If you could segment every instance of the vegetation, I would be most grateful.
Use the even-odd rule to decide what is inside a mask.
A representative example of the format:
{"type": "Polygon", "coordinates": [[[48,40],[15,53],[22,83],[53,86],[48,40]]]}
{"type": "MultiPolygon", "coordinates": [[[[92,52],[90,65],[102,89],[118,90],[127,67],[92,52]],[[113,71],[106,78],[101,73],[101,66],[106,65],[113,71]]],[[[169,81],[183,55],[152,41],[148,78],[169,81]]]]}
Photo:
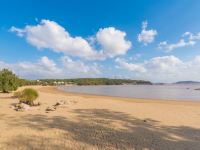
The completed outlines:
{"type": "Polygon", "coordinates": [[[11,73],[13,72],[7,69],[4,69],[0,71],[0,91],[4,92],[5,93],[12,91],[17,90],[18,86],[19,86],[18,82],[18,78],[15,74],[11,73]]]}
{"type": "Polygon", "coordinates": [[[37,99],[39,95],[37,91],[31,88],[27,88],[25,89],[24,90],[19,92],[15,92],[14,96],[18,98],[20,101],[20,103],[24,103],[29,105],[32,106],[35,104],[33,103],[35,99],[36,100],[37,99]]]}
{"type": "Polygon", "coordinates": [[[75,79],[47,79],[39,80],[40,84],[45,85],[51,85],[64,84],[68,84],[85,85],[115,85],[130,84],[134,85],[141,84],[152,84],[152,83],[148,81],[138,80],[122,79],[117,79],[101,78],[79,78],[75,79]]]}
{"type": "Polygon", "coordinates": [[[27,80],[18,78],[13,72],[7,69],[3,69],[1,70],[0,71],[0,91],[4,92],[5,93],[12,91],[18,90],[17,89],[18,87],[28,85],[35,85],[38,83],[35,81],[27,80]]]}
{"type": "Polygon", "coordinates": [[[136,80],[120,79],[116,79],[100,78],[82,78],[78,79],[72,79],[71,82],[76,83],[78,85],[115,85],[130,84],[150,84],[150,82],[146,81],[136,80]]]}
{"type": "Polygon", "coordinates": [[[14,93],[13,96],[15,98],[19,98],[21,94],[21,91],[18,91],[14,93]]]}
{"type": "Polygon", "coordinates": [[[153,84],[149,81],[139,80],[121,79],[100,78],[86,78],[68,79],[50,79],[32,80],[27,80],[18,78],[17,76],[7,69],[2,69],[4,70],[0,71],[0,91],[7,92],[15,90],[19,87],[21,86],[30,85],[44,85],[42,86],[51,85],[63,85],[67,84],[84,85],[119,85],[128,84],[133,85],[148,84],[146,85],[153,84]]]}

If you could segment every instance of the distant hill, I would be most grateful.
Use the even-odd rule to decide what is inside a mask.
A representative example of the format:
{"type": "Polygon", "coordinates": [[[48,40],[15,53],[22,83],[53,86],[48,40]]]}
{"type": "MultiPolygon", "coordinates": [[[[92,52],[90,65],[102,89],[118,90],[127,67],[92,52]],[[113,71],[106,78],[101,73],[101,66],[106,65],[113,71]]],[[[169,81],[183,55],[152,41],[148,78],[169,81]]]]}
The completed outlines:
{"type": "Polygon", "coordinates": [[[200,84],[200,82],[196,81],[181,81],[174,83],[175,84],[200,84]]]}
{"type": "Polygon", "coordinates": [[[155,85],[165,85],[169,83],[167,83],[152,83],[155,85]]]}

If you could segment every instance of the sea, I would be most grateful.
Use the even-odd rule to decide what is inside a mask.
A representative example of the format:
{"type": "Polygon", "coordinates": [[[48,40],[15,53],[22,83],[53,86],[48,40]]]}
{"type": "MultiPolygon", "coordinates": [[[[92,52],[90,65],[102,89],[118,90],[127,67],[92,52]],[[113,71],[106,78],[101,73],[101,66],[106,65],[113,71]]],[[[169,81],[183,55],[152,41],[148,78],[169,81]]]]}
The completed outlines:
{"type": "Polygon", "coordinates": [[[171,100],[192,101],[200,101],[200,90],[196,90],[196,89],[200,88],[200,84],[169,84],[165,85],[107,85],[87,86],[59,86],[58,89],[68,92],[86,94],[98,95],[105,96],[111,96],[120,97],[131,98],[148,99],[167,100],[171,100]]]}

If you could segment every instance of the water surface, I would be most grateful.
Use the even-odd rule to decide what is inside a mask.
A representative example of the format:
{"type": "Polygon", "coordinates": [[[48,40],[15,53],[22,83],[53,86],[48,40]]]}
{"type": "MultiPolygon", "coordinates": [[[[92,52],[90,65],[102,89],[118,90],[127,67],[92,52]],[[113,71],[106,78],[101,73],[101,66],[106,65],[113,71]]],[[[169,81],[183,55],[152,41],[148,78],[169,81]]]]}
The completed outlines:
{"type": "Polygon", "coordinates": [[[71,92],[89,94],[99,95],[108,96],[113,96],[122,97],[135,98],[150,99],[171,100],[187,100],[200,101],[200,90],[195,90],[193,89],[200,88],[200,84],[194,84],[188,85],[189,84],[185,85],[113,85],[93,86],[62,86],[58,88],[67,92],[71,92]]]}

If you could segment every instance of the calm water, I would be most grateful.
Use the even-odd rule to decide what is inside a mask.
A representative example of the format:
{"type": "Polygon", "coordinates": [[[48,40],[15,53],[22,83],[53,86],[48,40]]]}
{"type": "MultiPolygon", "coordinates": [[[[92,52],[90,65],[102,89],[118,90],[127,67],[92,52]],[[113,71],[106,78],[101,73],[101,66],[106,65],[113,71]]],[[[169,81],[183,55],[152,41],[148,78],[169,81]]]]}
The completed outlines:
{"type": "Polygon", "coordinates": [[[138,98],[154,99],[169,100],[191,100],[200,101],[200,90],[195,90],[193,89],[200,88],[200,84],[198,85],[122,85],[102,86],[62,86],[58,88],[67,92],[83,93],[87,94],[91,94],[109,96],[115,96],[121,97],[138,98]]]}

